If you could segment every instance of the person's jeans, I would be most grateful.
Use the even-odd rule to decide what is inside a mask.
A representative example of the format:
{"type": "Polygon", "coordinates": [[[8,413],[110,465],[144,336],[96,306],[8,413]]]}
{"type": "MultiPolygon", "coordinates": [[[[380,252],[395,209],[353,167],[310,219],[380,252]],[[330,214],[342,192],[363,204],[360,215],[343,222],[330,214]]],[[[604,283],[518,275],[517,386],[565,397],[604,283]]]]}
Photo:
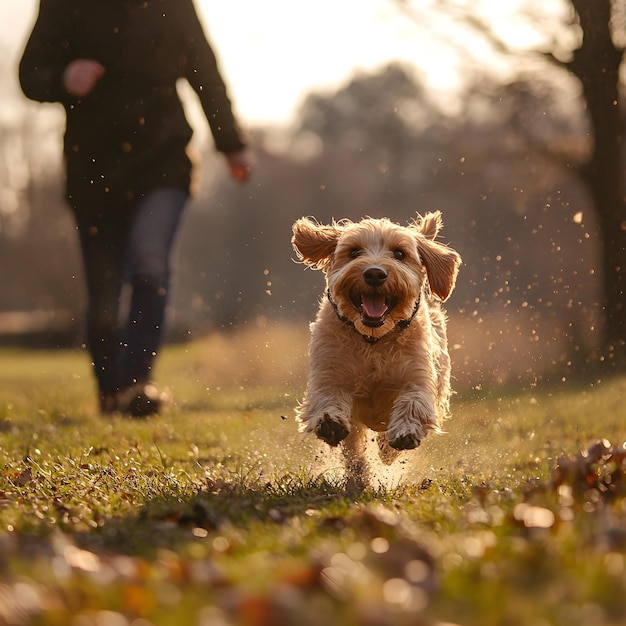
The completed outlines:
{"type": "Polygon", "coordinates": [[[93,362],[94,371],[101,396],[111,395],[136,383],[148,380],[161,342],[170,282],[170,254],[188,196],[181,190],[165,188],[150,192],[127,211],[111,209],[75,211],[83,258],[88,297],[86,326],[87,343],[93,362]],[[122,294],[124,285],[131,287],[128,307],[122,307],[122,294]]]}

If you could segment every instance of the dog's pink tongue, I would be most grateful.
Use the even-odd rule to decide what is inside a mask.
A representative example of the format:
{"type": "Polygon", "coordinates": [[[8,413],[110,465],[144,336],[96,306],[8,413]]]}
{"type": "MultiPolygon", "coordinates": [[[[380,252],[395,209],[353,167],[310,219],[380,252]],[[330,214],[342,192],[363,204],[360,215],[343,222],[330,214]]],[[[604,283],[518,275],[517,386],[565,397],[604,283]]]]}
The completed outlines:
{"type": "Polygon", "coordinates": [[[361,298],[362,306],[362,311],[368,318],[379,319],[384,316],[388,309],[387,305],[386,305],[384,296],[375,294],[362,294],[361,298]]]}

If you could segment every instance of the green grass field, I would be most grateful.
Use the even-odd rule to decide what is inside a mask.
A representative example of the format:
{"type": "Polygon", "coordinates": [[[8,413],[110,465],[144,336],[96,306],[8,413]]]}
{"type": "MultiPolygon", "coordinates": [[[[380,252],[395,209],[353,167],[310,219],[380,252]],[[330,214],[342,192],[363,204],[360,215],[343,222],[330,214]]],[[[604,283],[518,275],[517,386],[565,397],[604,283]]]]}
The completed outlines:
{"type": "Polygon", "coordinates": [[[237,334],[213,336],[163,351],[155,380],[168,385],[175,402],[160,416],[149,420],[103,419],[97,413],[87,353],[72,351],[44,352],[0,350],[0,625],[117,626],[282,626],[335,625],[488,626],[614,625],[626,623],[626,478],[622,443],[626,438],[626,378],[520,391],[482,384],[482,389],[461,388],[455,397],[446,435],[432,436],[390,468],[375,467],[375,485],[360,495],[346,493],[339,455],[314,439],[298,433],[292,414],[305,383],[307,328],[256,328],[237,334]]]}

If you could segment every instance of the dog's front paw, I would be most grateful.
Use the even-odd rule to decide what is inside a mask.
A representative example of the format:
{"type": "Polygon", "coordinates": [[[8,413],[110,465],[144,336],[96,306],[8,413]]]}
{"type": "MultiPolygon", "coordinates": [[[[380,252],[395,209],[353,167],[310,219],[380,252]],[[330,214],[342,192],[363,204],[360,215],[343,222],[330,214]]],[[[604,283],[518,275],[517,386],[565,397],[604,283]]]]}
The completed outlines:
{"type": "Polygon", "coordinates": [[[417,448],[430,431],[440,432],[437,415],[435,411],[434,399],[432,395],[421,390],[404,393],[396,399],[387,432],[387,438],[390,446],[397,450],[408,450],[417,448]]]}
{"type": "Polygon", "coordinates": [[[408,433],[403,435],[402,435],[395,439],[389,441],[389,445],[396,450],[409,450],[414,449],[420,446],[421,442],[416,433],[408,433]]]}
{"type": "Polygon", "coordinates": [[[345,426],[331,418],[328,414],[324,414],[323,418],[315,428],[315,432],[316,436],[325,441],[329,445],[335,447],[348,436],[349,431],[345,426]]]}

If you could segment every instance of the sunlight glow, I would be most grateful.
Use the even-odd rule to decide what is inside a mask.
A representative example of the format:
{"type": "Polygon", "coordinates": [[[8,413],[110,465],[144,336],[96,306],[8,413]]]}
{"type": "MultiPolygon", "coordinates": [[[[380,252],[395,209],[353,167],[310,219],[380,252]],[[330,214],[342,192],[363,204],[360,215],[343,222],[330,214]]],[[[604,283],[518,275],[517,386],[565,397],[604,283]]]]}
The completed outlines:
{"type": "MultiPolygon", "coordinates": [[[[567,3],[563,0],[512,0],[507,3],[495,0],[459,0],[442,4],[434,0],[407,0],[402,3],[392,0],[320,0],[315,3],[294,3],[290,0],[233,0],[226,2],[195,0],[198,12],[215,47],[236,108],[246,125],[272,124],[285,125],[290,123],[306,95],[312,91],[329,91],[339,88],[357,71],[374,71],[394,60],[406,61],[416,67],[421,78],[434,94],[449,106],[460,85],[477,66],[501,76],[511,71],[511,63],[502,55],[498,55],[485,38],[467,28],[463,16],[469,6],[477,17],[486,19],[493,25],[493,33],[513,46],[540,45],[555,40],[557,53],[565,54],[571,47],[572,32],[559,31],[558,25],[563,23],[567,3]]],[[[9,50],[8,67],[15,67],[37,12],[38,0],[21,0],[4,6],[0,23],[0,46],[9,50]]]]}

